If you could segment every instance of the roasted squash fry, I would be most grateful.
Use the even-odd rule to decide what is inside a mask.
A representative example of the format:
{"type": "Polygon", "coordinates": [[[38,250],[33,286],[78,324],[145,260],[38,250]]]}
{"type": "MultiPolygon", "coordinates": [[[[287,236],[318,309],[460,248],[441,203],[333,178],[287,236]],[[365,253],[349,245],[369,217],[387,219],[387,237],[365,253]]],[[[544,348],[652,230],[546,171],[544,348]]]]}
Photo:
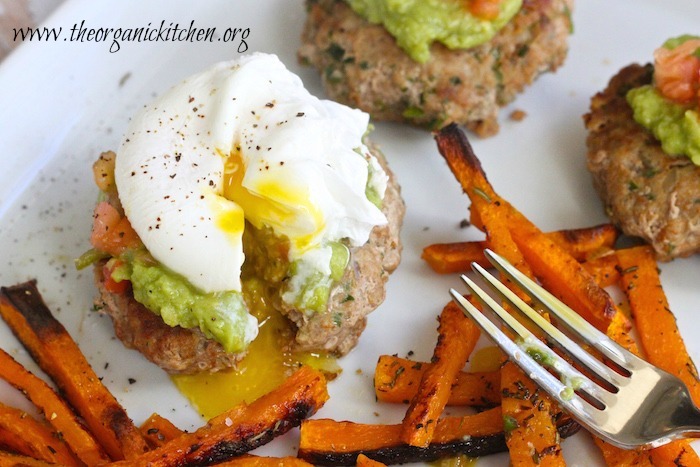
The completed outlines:
{"type": "MultiPolygon", "coordinates": [[[[653,250],[647,246],[639,246],[633,248],[617,250],[616,254],[620,265],[622,287],[628,299],[639,337],[640,343],[649,362],[680,378],[687,386],[694,402],[700,405],[700,384],[697,371],[684,343],[662,287],[653,250]]],[[[700,459],[687,440],[671,443],[652,450],[651,454],[653,462],[659,465],[700,465],[700,459]]]]}
{"type": "Polygon", "coordinates": [[[629,301],[639,336],[639,340],[649,362],[678,377],[688,386],[694,402],[700,406],[700,382],[696,368],[686,348],[662,286],[653,252],[649,247],[640,246],[616,251],[620,267],[622,287],[629,301]]]}
{"type": "Polygon", "coordinates": [[[303,366],[277,388],[248,405],[241,404],[213,418],[204,426],[192,433],[185,433],[160,447],[144,454],[139,458],[114,464],[116,466],[188,466],[212,464],[225,461],[263,445],[275,437],[300,424],[303,419],[313,414],[324,404],[328,397],[325,377],[320,372],[303,366]]]}
{"type": "MultiPolygon", "coordinates": [[[[493,249],[488,240],[480,241],[433,244],[424,248],[421,256],[433,270],[439,273],[457,273],[469,270],[471,263],[475,262],[484,267],[492,267],[483,254],[484,249],[488,248],[493,249]]],[[[597,226],[586,228],[561,230],[547,233],[548,237],[563,248],[579,261],[585,261],[599,251],[612,248],[618,237],[618,232],[612,224],[602,224],[597,226]]]]}
{"type": "Polygon", "coordinates": [[[536,227],[520,213],[514,212],[511,218],[510,230],[515,241],[538,278],[547,289],[584,317],[589,322],[602,331],[606,331],[617,311],[615,304],[610,296],[581,265],[578,261],[549,239],[536,227]]]}
{"type": "Polygon", "coordinates": [[[451,388],[459,371],[464,367],[480,336],[479,328],[468,318],[454,302],[450,302],[444,307],[439,319],[438,336],[437,343],[434,349],[431,366],[423,373],[417,393],[412,399],[403,421],[402,440],[411,445],[425,447],[431,442],[437,419],[441,415],[448,400],[451,388]]]}
{"type": "Polygon", "coordinates": [[[10,450],[19,454],[52,463],[70,466],[78,466],[79,464],[66,445],[49,426],[36,420],[23,411],[0,404],[0,447],[10,450]]]}
{"type": "Polygon", "coordinates": [[[617,258],[612,249],[609,254],[606,254],[589,259],[581,263],[584,269],[592,276],[594,280],[599,286],[604,288],[618,284],[620,277],[617,258]]]}
{"type": "Polygon", "coordinates": [[[23,455],[0,450],[0,467],[56,467],[56,464],[23,455]]]}
{"type": "Polygon", "coordinates": [[[374,460],[370,458],[363,454],[361,454],[357,457],[356,464],[359,467],[381,467],[386,465],[382,463],[374,460]]]}
{"type": "MultiPolygon", "coordinates": [[[[499,196],[489,182],[464,133],[456,125],[449,125],[435,135],[438,148],[471,201],[471,213],[478,219],[491,247],[529,277],[534,277],[531,269],[515,240],[512,225],[512,217],[517,216],[521,222],[531,223],[518,212],[504,199],[499,196]]],[[[516,401],[510,402],[502,399],[503,418],[524,419],[536,418],[537,422],[529,425],[527,430],[521,430],[518,434],[528,436],[520,442],[518,437],[507,437],[508,446],[512,459],[519,460],[530,459],[534,465],[531,446],[536,446],[542,440],[548,440],[547,449],[553,452],[559,452],[558,437],[551,435],[557,431],[553,421],[541,416],[533,405],[522,410],[516,401]]],[[[502,373],[501,388],[507,391],[524,378],[520,371],[502,373]]],[[[523,299],[530,301],[519,288],[512,288],[523,299]]],[[[548,409],[551,403],[543,396],[544,403],[548,409]]],[[[561,459],[560,455],[548,457],[553,460],[561,459]]],[[[510,279],[503,277],[505,283],[510,283],[510,279]]]]}
{"type": "MultiPolygon", "coordinates": [[[[477,414],[460,417],[444,417],[439,420],[430,446],[423,448],[407,445],[400,440],[402,425],[370,425],[324,419],[305,420],[301,426],[299,456],[315,465],[354,465],[359,454],[364,454],[377,461],[387,464],[428,461],[465,454],[471,457],[478,457],[506,450],[503,428],[503,422],[500,407],[496,407],[477,414]]],[[[558,425],[559,436],[566,437],[578,432],[579,425],[567,418],[560,418],[558,425]]]]}
{"type": "Polygon", "coordinates": [[[274,457],[265,457],[249,455],[242,455],[232,459],[215,465],[218,467],[311,467],[313,465],[297,457],[282,457],[278,458],[274,457]]]}
{"type": "Polygon", "coordinates": [[[475,155],[468,140],[462,130],[455,124],[450,124],[437,133],[435,137],[439,151],[447,162],[452,172],[459,182],[472,203],[470,209],[473,217],[476,213],[479,222],[472,222],[485,232],[490,246],[526,275],[532,276],[530,269],[512,238],[508,227],[510,212],[510,205],[498,195],[488,181],[479,161],[475,155]]]}
{"type": "Polygon", "coordinates": [[[455,125],[449,125],[441,130],[436,137],[438,148],[472,202],[471,210],[478,210],[482,226],[489,224],[485,216],[500,216],[499,221],[494,222],[495,226],[487,229],[487,238],[494,250],[503,256],[525,274],[532,277],[532,270],[546,287],[570,306],[578,311],[590,322],[600,329],[605,331],[616,311],[615,305],[610,297],[583,268],[575,258],[547,236],[521,213],[498,195],[490,185],[464,133],[455,125]],[[498,239],[490,237],[498,232],[498,239]],[[506,226],[507,234],[501,231],[506,226]]]}
{"type": "MultiPolygon", "coordinates": [[[[397,403],[409,403],[417,392],[422,375],[432,364],[423,362],[418,362],[387,355],[381,355],[375,368],[374,385],[377,400],[382,402],[397,403]]],[[[450,392],[447,405],[481,407],[489,407],[500,404],[500,371],[468,373],[463,371],[458,373],[450,392]]]]}
{"type": "Polygon", "coordinates": [[[152,449],[159,447],[183,434],[184,432],[178,428],[170,421],[156,413],[153,413],[147,420],[143,422],[139,428],[149,445],[152,449]]]}
{"type": "Polygon", "coordinates": [[[10,287],[2,287],[0,297],[0,314],[45,373],[51,377],[71,405],[85,421],[91,432],[113,459],[133,458],[148,450],[146,442],[138,429],[129,418],[123,408],[102,383],[61,323],[55,319],[43,301],[34,281],[10,287]]]}
{"type": "Polygon", "coordinates": [[[537,387],[513,362],[507,362],[501,369],[502,381],[509,381],[509,386],[502,385],[502,411],[505,429],[506,440],[509,448],[511,465],[516,466],[524,466],[535,465],[550,466],[565,465],[554,418],[558,415],[558,410],[554,402],[541,391],[537,387]]]}
{"type": "Polygon", "coordinates": [[[62,437],[65,442],[78,459],[87,465],[95,465],[105,463],[110,460],[102,448],[77,418],[70,407],[42,380],[31,373],[0,348],[0,377],[22,392],[34,405],[40,409],[45,418],[62,437]]]}

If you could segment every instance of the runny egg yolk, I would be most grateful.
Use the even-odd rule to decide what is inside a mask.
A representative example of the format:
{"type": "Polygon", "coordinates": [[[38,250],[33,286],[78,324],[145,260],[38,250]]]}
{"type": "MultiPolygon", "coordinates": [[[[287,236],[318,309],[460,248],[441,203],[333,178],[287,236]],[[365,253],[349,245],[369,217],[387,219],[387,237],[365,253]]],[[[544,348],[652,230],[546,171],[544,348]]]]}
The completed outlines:
{"type": "MultiPolygon", "coordinates": [[[[275,177],[267,177],[256,185],[254,192],[242,185],[246,169],[240,150],[235,149],[225,158],[223,196],[239,205],[243,210],[246,220],[259,229],[269,225],[277,233],[288,237],[294,250],[303,252],[313,245],[314,241],[325,228],[324,215],[320,208],[312,202],[309,188],[297,183],[292,179],[281,180],[275,177]]],[[[257,170],[275,170],[267,164],[257,170]]],[[[226,221],[222,218],[220,224],[226,229],[226,221]]]]}
{"type": "Polygon", "coordinates": [[[228,370],[215,373],[201,373],[189,375],[172,375],[171,378],[181,393],[186,396],[204,418],[209,419],[242,402],[250,403],[278,386],[301,365],[308,365],[323,372],[329,380],[341,372],[334,357],[325,354],[293,351],[294,331],[288,320],[278,311],[269,306],[271,299],[270,290],[258,281],[252,280],[245,283],[244,290],[250,310],[260,323],[258,336],[250,345],[248,354],[237,366],[236,370],[228,370]]]}

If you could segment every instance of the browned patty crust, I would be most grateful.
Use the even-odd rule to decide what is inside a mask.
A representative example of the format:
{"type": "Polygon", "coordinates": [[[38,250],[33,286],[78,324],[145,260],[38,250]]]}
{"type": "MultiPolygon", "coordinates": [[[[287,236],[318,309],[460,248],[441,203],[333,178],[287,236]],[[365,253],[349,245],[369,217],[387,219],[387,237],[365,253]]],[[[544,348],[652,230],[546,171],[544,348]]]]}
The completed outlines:
{"type": "Polygon", "coordinates": [[[327,94],[333,99],[364,110],[378,120],[403,121],[435,129],[453,122],[463,125],[480,136],[497,134],[499,127],[497,119],[499,107],[505,105],[542,73],[555,70],[563,63],[568,49],[567,40],[572,28],[571,15],[574,0],[524,0],[522,10],[490,42],[465,50],[450,50],[438,43],[432,44],[430,60],[425,65],[413,61],[396,43],[393,37],[380,25],[372,24],[353,12],[343,0],[307,0],[308,17],[304,28],[299,56],[301,61],[312,65],[320,71],[327,94]]]}
{"type": "MultiPolygon", "coordinates": [[[[390,178],[382,207],[389,224],[374,228],[367,243],[360,247],[351,249],[350,262],[344,276],[332,289],[327,312],[306,315],[296,310],[276,304],[297,328],[295,346],[300,350],[325,352],[342,355],[350,351],[356,344],[366,324],[366,315],[375,309],[385,299],[385,285],[389,275],[399,265],[402,247],[399,234],[405,210],[398,183],[378,151],[372,149],[390,178]]],[[[138,350],[147,358],[170,373],[194,373],[206,371],[211,372],[233,367],[245,354],[227,354],[219,343],[206,337],[199,329],[188,329],[168,326],[162,319],[135,300],[130,292],[117,294],[105,290],[102,263],[95,266],[95,278],[99,293],[95,304],[111,316],[114,325],[115,333],[125,346],[138,350]]]]}
{"type": "Polygon", "coordinates": [[[634,121],[631,108],[624,97],[629,89],[652,82],[653,66],[633,64],[624,68],[611,79],[606,89],[592,97],[590,112],[583,116],[588,133],[588,167],[592,175],[594,185],[602,199],[607,215],[628,235],[640,237],[653,246],[658,259],[666,261],[676,257],[685,257],[700,251],[700,169],[689,158],[668,156],[662,149],[660,144],[652,134],[634,121]]]}

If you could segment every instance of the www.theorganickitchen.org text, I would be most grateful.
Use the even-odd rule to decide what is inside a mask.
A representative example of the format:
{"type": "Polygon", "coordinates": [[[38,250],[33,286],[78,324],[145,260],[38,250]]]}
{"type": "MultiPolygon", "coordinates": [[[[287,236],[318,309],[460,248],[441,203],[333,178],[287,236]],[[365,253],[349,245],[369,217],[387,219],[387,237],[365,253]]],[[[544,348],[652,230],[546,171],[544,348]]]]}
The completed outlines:
{"type": "Polygon", "coordinates": [[[14,41],[49,42],[92,42],[109,44],[109,53],[115,53],[122,49],[122,43],[133,42],[139,43],[150,42],[219,42],[232,43],[236,48],[237,52],[242,53],[248,50],[247,40],[250,34],[250,28],[230,27],[218,30],[214,27],[198,27],[193,19],[189,24],[180,26],[180,23],[163,21],[155,24],[149,22],[145,27],[89,27],[83,19],[80,23],[75,23],[69,28],[59,27],[17,28],[13,29],[14,41]]]}

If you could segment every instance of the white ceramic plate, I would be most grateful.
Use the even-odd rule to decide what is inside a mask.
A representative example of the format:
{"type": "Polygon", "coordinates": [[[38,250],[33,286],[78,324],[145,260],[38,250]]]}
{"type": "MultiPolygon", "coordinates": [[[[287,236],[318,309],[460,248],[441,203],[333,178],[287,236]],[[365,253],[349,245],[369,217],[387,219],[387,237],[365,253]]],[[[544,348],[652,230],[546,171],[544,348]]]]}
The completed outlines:
{"type": "MultiPolygon", "coordinates": [[[[204,422],[160,370],[114,339],[109,319],[91,311],[92,287],[90,273],[75,271],[72,260],[87,248],[95,193],[90,165],[100,151],[116,148],[130,116],[141,105],[185,76],[218,61],[236,57],[238,43],[122,43],[119,52],[109,53],[110,43],[26,42],[0,66],[0,284],[9,285],[35,277],[48,304],[78,342],[100,376],[138,424],[155,410],[190,431],[204,422]]],[[[652,50],[672,35],[699,32],[700,11],[694,3],[680,0],[588,0],[579,2],[574,13],[575,29],[566,65],[555,74],[545,75],[502,113],[502,129],[497,137],[472,142],[493,185],[544,230],[589,226],[606,221],[585,167],[585,134],[581,118],[593,94],[605,86],[610,76],[627,63],[649,61],[652,50]],[[514,123],[506,117],[515,108],[528,112],[524,121],[514,123]]],[[[475,230],[459,228],[459,222],[467,216],[468,202],[438,153],[429,133],[400,125],[379,123],[372,138],[382,146],[403,187],[408,210],[403,233],[404,255],[402,264],[389,282],[386,302],[371,315],[369,325],[356,350],[340,361],[345,373],[330,385],[331,399],[318,415],[369,423],[397,423],[405,408],[375,403],[371,381],[378,355],[414,353],[414,358],[429,360],[436,335],[436,316],[448,299],[447,288],[460,285],[455,276],[437,276],[418,258],[423,247],[431,243],[481,238],[475,230]]],[[[168,0],[100,2],[69,0],[46,24],[67,30],[84,19],[86,27],[134,27],[174,22],[224,30],[228,27],[249,28],[248,49],[275,53],[304,80],[311,92],[323,95],[316,71],[299,66],[295,55],[305,14],[301,0],[210,0],[194,2],[168,0]]],[[[694,315],[699,297],[697,291],[700,256],[662,265],[664,286],[691,355],[700,360],[700,325],[694,315]]],[[[598,465],[602,461],[585,433],[563,442],[569,465],[598,465]]],[[[4,324],[0,323],[0,345],[33,371],[36,367],[4,324]]],[[[294,454],[298,434],[295,430],[263,450],[268,453],[294,454]]],[[[6,386],[0,386],[0,401],[22,405],[21,397],[6,386]]],[[[507,465],[507,456],[499,455],[480,460],[479,465],[507,465]]]]}

